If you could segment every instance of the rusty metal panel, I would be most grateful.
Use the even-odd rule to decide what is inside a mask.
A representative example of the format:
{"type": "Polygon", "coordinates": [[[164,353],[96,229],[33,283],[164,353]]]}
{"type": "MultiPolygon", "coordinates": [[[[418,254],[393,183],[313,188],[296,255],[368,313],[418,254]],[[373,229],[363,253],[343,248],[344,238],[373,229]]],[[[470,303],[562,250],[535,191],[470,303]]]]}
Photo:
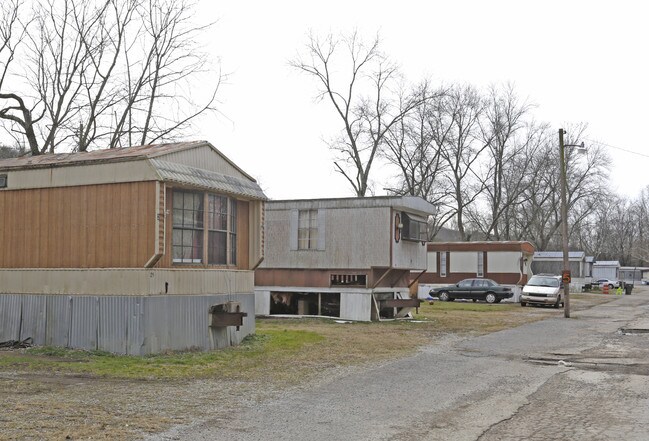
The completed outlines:
{"type": "Polygon", "coordinates": [[[46,297],[46,335],[45,344],[49,346],[56,346],[67,347],[69,344],[69,336],[71,315],[72,303],[72,297],[68,296],[62,296],[50,295],[46,297]]]}
{"type": "Polygon", "coordinates": [[[0,341],[18,340],[20,337],[20,328],[22,303],[21,296],[13,294],[0,294],[0,341]]]}
{"type": "Polygon", "coordinates": [[[22,320],[20,332],[20,341],[31,337],[35,345],[45,345],[46,317],[46,299],[44,296],[30,295],[22,295],[22,320]]]}
{"type": "Polygon", "coordinates": [[[71,329],[69,346],[74,348],[97,349],[97,336],[99,320],[99,305],[98,297],[87,297],[74,297],[72,302],[71,315],[71,329]]]}

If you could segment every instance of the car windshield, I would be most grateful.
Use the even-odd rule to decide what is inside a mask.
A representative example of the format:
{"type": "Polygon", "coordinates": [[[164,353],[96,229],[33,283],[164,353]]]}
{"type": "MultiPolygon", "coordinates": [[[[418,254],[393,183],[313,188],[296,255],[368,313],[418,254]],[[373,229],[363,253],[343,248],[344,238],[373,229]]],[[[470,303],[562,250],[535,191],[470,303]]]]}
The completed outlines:
{"type": "Polygon", "coordinates": [[[555,287],[559,287],[559,282],[558,278],[553,277],[537,276],[533,276],[527,284],[531,286],[555,287]]]}

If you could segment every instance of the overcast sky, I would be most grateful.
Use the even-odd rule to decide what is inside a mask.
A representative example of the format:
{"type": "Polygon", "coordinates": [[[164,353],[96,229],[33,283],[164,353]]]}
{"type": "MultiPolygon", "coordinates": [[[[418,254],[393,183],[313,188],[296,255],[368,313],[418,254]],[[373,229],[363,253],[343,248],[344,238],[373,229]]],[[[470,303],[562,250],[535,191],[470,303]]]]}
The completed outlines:
{"type": "MultiPolygon", "coordinates": [[[[400,64],[408,80],[416,82],[425,77],[444,83],[469,83],[479,87],[495,83],[513,82],[519,95],[538,105],[534,112],[536,120],[549,122],[556,131],[569,124],[588,123],[589,139],[611,145],[607,149],[613,159],[612,186],[617,193],[633,197],[649,183],[649,151],[644,132],[649,120],[649,25],[649,8],[644,1],[482,1],[478,0],[414,1],[281,1],[216,2],[200,0],[200,17],[219,21],[209,33],[210,53],[221,58],[223,70],[230,72],[229,83],[220,90],[222,117],[215,123],[204,124],[196,137],[206,139],[258,180],[271,199],[317,198],[354,196],[353,190],[340,174],[334,172],[332,156],[324,141],[341,129],[329,102],[315,103],[316,82],[289,67],[287,63],[305,43],[309,29],[321,34],[347,32],[355,28],[369,38],[380,33],[383,51],[400,64]]],[[[379,184],[375,194],[385,194],[379,184]]]]}

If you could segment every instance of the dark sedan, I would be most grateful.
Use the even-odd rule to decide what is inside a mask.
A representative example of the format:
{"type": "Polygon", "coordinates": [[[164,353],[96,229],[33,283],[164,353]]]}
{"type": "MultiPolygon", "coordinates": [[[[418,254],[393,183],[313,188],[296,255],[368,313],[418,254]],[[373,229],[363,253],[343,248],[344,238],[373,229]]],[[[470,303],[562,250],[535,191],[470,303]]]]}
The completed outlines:
{"type": "Polygon", "coordinates": [[[456,299],[470,299],[474,301],[483,300],[489,303],[497,303],[504,299],[513,297],[511,288],[499,285],[498,283],[490,279],[478,278],[465,279],[453,285],[432,289],[429,294],[438,297],[440,301],[452,301],[456,299]]]}

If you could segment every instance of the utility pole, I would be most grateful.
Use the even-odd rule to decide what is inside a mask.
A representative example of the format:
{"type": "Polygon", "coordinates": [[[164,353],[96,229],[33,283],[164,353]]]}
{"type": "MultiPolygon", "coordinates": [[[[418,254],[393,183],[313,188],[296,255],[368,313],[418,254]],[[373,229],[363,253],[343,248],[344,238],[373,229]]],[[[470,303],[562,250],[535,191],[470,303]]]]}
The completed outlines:
{"type": "MultiPolygon", "coordinates": [[[[563,262],[564,274],[570,271],[569,261],[567,211],[567,200],[566,169],[565,158],[564,131],[561,127],[559,131],[560,163],[561,171],[561,202],[562,236],[563,262]]],[[[570,318],[570,283],[564,282],[564,314],[565,318],[570,318]]]]}

